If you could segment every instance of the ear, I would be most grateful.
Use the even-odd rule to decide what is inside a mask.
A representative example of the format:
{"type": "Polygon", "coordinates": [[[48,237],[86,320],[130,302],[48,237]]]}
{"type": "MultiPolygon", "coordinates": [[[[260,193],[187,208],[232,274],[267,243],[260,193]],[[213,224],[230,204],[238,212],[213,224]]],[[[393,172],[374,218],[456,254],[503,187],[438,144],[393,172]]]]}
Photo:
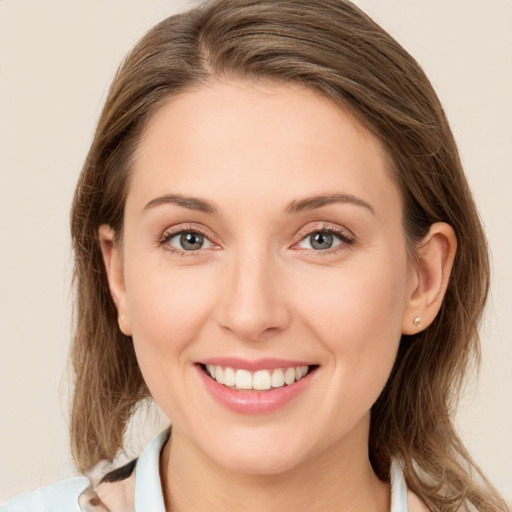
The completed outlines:
{"type": "Polygon", "coordinates": [[[124,280],[122,257],[120,248],[114,241],[114,232],[110,226],[104,224],[99,227],[98,234],[111,295],[117,309],[118,315],[118,321],[120,329],[125,335],[131,336],[132,332],[130,319],[127,304],[126,290],[124,280]]]}
{"type": "Polygon", "coordinates": [[[441,306],[448,284],[457,248],[457,240],[453,228],[448,224],[440,222],[432,225],[427,235],[417,246],[417,260],[412,265],[409,281],[409,287],[408,298],[402,322],[402,334],[415,334],[427,327],[435,318],[441,306]]]}

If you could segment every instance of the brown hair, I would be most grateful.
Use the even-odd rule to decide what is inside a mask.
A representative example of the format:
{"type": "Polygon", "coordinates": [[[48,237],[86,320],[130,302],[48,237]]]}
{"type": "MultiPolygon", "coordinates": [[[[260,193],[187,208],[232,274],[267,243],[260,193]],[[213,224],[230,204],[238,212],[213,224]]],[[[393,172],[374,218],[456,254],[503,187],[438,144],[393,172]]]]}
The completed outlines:
{"type": "Polygon", "coordinates": [[[438,316],[428,328],[415,336],[403,336],[396,363],[386,387],[372,409],[369,454],[377,476],[387,480],[392,456],[402,460],[407,484],[434,511],[470,510],[473,505],[481,512],[506,510],[506,506],[475,465],[454,430],[452,420],[462,382],[470,363],[479,359],[478,326],[488,291],[489,269],[486,241],[461,165],[454,139],[440,103],[428,79],[414,59],[387,33],[350,2],[342,0],[213,0],[188,12],[168,18],[150,30],[123,62],[112,84],[73,201],[71,228],[75,253],[76,329],[72,353],[76,382],[71,422],[72,449],[77,466],[85,470],[104,458],[111,460],[123,446],[123,432],[137,404],[149,394],[139,369],[131,340],[118,329],[116,309],[110,295],[98,240],[98,227],[105,222],[120,236],[132,157],[147,121],[169,97],[218,77],[302,84],[322,93],[350,112],[384,143],[404,200],[404,229],[410,248],[426,234],[430,225],[441,220],[453,226],[458,239],[458,249],[446,296],[438,316]]]}

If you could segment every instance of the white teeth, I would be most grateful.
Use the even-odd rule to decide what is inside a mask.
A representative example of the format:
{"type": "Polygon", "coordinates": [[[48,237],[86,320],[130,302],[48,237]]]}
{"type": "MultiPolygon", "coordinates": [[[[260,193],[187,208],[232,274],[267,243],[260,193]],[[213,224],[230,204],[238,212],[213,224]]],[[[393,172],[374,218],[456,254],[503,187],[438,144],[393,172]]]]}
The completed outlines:
{"type": "Polygon", "coordinates": [[[240,369],[236,371],[235,382],[235,386],[239,389],[251,390],[253,386],[252,377],[252,373],[246,370],[240,369]]]}
{"type": "Polygon", "coordinates": [[[253,379],[252,388],[258,390],[267,390],[272,387],[271,378],[269,371],[265,370],[259,370],[254,374],[253,379]]]}
{"type": "Polygon", "coordinates": [[[305,366],[284,368],[280,368],[272,370],[259,370],[253,373],[244,369],[237,369],[215,365],[207,365],[206,368],[208,374],[219,383],[231,388],[242,390],[255,390],[262,391],[282,387],[285,385],[290,385],[301,379],[308,373],[309,367],[305,366]]]}
{"type": "Polygon", "coordinates": [[[211,365],[207,365],[207,370],[211,377],[215,379],[215,366],[211,365]]]}
{"type": "Polygon", "coordinates": [[[296,372],[295,368],[289,368],[285,371],[284,376],[284,380],[287,385],[292,385],[294,381],[295,383],[296,376],[296,372]]]}
{"type": "Polygon", "coordinates": [[[226,367],[224,373],[224,385],[230,387],[231,387],[235,386],[236,380],[236,376],[235,372],[232,368],[226,367]]]}
{"type": "Polygon", "coordinates": [[[301,366],[303,367],[298,367],[296,370],[296,380],[300,380],[302,378],[307,374],[308,368],[309,367],[301,366]]]}
{"type": "Polygon", "coordinates": [[[224,384],[224,371],[222,367],[220,366],[215,366],[215,378],[219,383],[224,384]]]}
{"type": "Polygon", "coordinates": [[[276,388],[284,386],[285,382],[284,378],[284,374],[283,370],[279,369],[273,371],[272,375],[271,382],[272,387],[276,388]]]}

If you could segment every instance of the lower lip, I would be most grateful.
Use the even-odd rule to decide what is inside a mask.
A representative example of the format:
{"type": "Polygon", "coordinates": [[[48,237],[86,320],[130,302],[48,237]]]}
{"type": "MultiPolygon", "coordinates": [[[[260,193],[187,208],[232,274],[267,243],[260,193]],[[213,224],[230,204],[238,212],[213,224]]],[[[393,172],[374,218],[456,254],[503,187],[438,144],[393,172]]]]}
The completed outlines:
{"type": "Polygon", "coordinates": [[[267,391],[242,390],[242,391],[231,389],[219,383],[207,375],[200,365],[196,365],[196,368],[207,389],[216,401],[227,408],[237,413],[250,414],[263,414],[272,412],[280,409],[294,399],[304,391],[311,381],[311,377],[315,370],[309,372],[306,376],[292,384],[277,388],[273,388],[267,391]]]}

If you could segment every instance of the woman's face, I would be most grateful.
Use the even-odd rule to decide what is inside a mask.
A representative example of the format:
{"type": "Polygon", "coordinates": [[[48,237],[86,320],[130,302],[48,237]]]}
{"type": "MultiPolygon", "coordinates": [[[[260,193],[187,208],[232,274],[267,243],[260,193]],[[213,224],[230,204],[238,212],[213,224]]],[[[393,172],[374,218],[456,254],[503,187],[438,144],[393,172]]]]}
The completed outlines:
{"type": "Polygon", "coordinates": [[[150,121],[137,152],[125,210],[122,250],[115,249],[111,285],[118,306],[122,331],[132,335],[139,364],[152,396],[173,423],[173,440],[224,468],[251,473],[278,473],[328,453],[338,457],[367,451],[370,408],[383,388],[394,363],[404,322],[411,323],[408,301],[416,285],[414,266],[408,260],[402,226],[400,191],[391,179],[382,145],[353,118],[313,91],[289,85],[258,85],[240,82],[205,85],[171,99],[150,121]],[[218,383],[207,372],[217,373],[218,383]]]}

